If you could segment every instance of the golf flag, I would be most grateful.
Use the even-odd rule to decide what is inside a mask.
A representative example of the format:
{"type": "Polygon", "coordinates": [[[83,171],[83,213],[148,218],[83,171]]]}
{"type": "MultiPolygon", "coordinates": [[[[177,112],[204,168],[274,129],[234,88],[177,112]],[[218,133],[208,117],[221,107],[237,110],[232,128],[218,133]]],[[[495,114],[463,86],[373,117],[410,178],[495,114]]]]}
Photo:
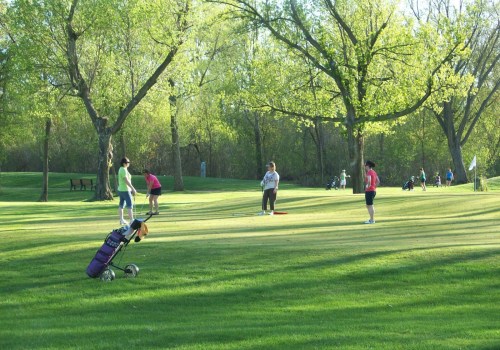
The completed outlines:
{"type": "Polygon", "coordinates": [[[476,166],[476,157],[475,155],[470,165],[469,170],[469,171],[475,168],[476,166]]]}

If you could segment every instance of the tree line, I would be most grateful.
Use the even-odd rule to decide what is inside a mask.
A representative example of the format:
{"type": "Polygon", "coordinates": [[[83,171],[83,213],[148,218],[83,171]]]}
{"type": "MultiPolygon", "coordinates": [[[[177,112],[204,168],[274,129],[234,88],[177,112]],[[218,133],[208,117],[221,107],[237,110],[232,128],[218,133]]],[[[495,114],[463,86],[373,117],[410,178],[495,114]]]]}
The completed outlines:
{"type": "Polygon", "coordinates": [[[500,122],[498,115],[500,7],[496,1],[388,1],[221,0],[112,0],[16,0],[0,2],[0,169],[4,171],[45,171],[42,200],[47,200],[47,178],[49,171],[96,172],[96,200],[113,198],[110,178],[123,155],[130,157],[136,173],[147,167],[156,173],[174,175],[174,190],[184,190],[182,175],[199,175],[201,161],[206,162],[208,177],[260,178],[267,160],[275,160],[284,179],[310,185],[322,184],[345,168],[351,176],[353,193],[363,192],[363,164],[366,159],[376,160],[384,184],[399,184],[423,166],[430,174],[452,168],[457,183],[469,182],[467,161],[477,154],[481,173],[488,176],[499,174],[500,122]]]}

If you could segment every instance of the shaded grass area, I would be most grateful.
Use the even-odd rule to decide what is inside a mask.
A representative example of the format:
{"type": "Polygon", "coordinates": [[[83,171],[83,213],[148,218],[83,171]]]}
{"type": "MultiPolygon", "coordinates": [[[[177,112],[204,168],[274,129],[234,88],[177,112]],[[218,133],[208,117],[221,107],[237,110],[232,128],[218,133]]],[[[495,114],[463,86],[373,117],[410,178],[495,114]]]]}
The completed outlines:
{"type": "Polygon", "coordinates": [[[5,349],[167,349],[498,349],[500,345],[500,279],[500,254],[498,193],[469,193],[458,191],[403,192],[381,187],[376,198],[377,225],[362,225],[367,216],[362,195],[318,189],[288,189],[279,193],[277,209],[288,211],[289,215],[258,217],[254,215],[259,209],[260,192],[168,193],[161,197],[161,214],[149,221],[150,235],[142,243],[130,245],[119,263],[137,263],[142,270],[136,279],[126,279],[120,276],[110,284],[85,277],[85,268],[109,231],[116,226],[116,203],[55,201],[47,203],[0,202],[0,228],[4,235],[0,251],[0,261],[4,267],[0,284],[0,348],[5,349]]]}

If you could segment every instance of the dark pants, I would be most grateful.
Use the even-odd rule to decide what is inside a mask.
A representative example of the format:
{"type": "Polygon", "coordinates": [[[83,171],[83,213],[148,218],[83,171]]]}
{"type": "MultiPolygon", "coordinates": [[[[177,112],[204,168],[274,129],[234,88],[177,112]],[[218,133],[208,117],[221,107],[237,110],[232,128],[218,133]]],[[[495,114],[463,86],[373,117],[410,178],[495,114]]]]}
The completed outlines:
{"type": "Polygon", "coordinates": [[[272,188],[270,189],[264,190],[263,195],[262,206],[262,210],[267,210],[267,203],[269,199],[270,204],[270,208],[273,212],[274,210],[274,204],[276,200],[276,193],[274,193],[274,189],[272,188]]]}

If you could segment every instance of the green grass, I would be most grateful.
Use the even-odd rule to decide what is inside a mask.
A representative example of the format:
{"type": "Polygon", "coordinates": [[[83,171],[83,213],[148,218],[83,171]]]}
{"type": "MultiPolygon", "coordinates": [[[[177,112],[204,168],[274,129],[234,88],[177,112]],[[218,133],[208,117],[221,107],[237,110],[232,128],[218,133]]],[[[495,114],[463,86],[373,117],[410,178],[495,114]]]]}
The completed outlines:
{"type": "MultiPolygon", "coordinates": [[[[0,174],[0,201],[37,201],[40,197],[43,177],[41,173],[14,173],[4,172],[0,174]]],[[[212,192],[225,191],[245,191],[252,189],[256,191],[260,191],[260,181],[254,180],[233,180],[217,178],[183,177],[186,191],[212,192]]],[[[90,190],[80,191],[78,186],[77,191],[70,191],[70,179],[78,179],[82,178],[93,179],[95,184],[95,174],[55,173],[50,173],[49,178],[49,200],[53,197],[58,201],[87,201],[93,198],[93,194],[90,190]]],[[[146,184],[143,176],[139,175],[134,175],[132,181],[136,189],[140,192],[146,193],[146,184]]],[[[164,190],[168,191],[173,189],[173,176],[158,176],[164,190]]],[[[281,188],[297,188],[292,184],[283,184],[281,188]]],[[[113,176],[110,176],[111,182],[115,181],[113,176]]]]}
{"type": "MultiPolygon", "coordinates": [[[[134,261],[142,270],[136,279],[126,279],[118,272],[116,281],[105,283],[86,277],[85,269],[108,232],[117,226],[116,202],[85,202],[90,193],[68,192],[67,174],[53,174],[50,203],[35,203],[37,197],[39,174],[1,174],[0,229],[3,235],[0,258],[3,267],[0,280],[0,349],[389,349],[500,349],[500,237],[498,231],[500,208],[498,178],[490,180],[488,193],[473,193],[468,186],[407,192],[394,188],[380,188],[376,197],[377,225],[362,225],[367,216],[362,195],[289,186],[280,191],[276,209],[288,211],[288,215],[258,217],[260,193],[254,182],[207,179],[207,191],[168,192],[160,198],[162,214],[149,220],[150,235],[140,244],[131,243],[121,260],[122,264],[134,261]],[[25,200],[16,200],[16,187],[23,188],[25,200]]],[[[204,183],[194,177],[185,181],[200,190],[204,183]]],[[[137,197],[138,208],[144,203],[144,195],[137,197]]]]}

